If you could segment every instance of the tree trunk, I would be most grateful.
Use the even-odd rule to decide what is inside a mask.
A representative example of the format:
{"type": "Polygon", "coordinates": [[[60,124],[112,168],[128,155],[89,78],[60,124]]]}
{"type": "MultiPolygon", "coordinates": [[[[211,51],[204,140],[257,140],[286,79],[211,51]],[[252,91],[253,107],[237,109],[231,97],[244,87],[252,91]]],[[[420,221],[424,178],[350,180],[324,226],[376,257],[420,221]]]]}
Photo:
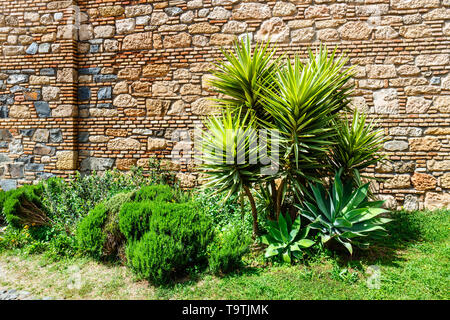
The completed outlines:
{"type": "Polygon", "coordinates": [[[280,185],[277,190],[277,195],[276,208],[275,206],[276,212],[276,216],[277,222],[279,217],[281,210],[282,203],[281,205],[282,200],[283,190],[285,182],[285,179],[282,179],[280,185]]]}
{"type": "Polygon", "coordinates": [[[275,180],[271,180],[270,182],[272,194],[272,199],[274,212],[270,212],[270,218],[272,219],[276,219],[276,215],[277,199],[277,189],[276,185],[275,180]]]}
{"type": "Polygon", "coordinates": [[[247,196],[250,202],[252,212],[253,220],[253,229],[252,238],[254,241],[259,234],[258,226],[257,213],[256,205],[254,199],[248,186],[244,186],[244,189],[247,196]]]}

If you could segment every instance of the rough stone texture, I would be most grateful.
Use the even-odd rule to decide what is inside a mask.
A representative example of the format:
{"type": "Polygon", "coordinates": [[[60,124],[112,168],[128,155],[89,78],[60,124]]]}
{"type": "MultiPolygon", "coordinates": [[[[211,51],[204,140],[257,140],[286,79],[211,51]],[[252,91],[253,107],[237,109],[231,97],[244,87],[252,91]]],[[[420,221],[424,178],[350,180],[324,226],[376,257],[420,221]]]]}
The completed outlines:
{"type": "MultiPolygon", "coordinates": [[[[173,2],[153,1],[77,1],[80,11],[77,21],[65,22],[69,15],[64,11],[76,2],[70,1],[2,1],[0,16],[0,114],[2,126],[11,136],[0,140],[0,159],[9,159],[0,169],[0,185],[10,188],[54,174],[65,177],[79,169],[83,171],[104,170],[115,167],[125,170],[137,159],[136,164],[143,163],[153,156],[169,159],[172,149],[184,142],[171,141],[171,134],[177,128],[191,132],[200,127],[202,117],[217,111],[209,98],[218,96],[208,83],[213,62],[221,56],[220,46],[229,48],[235,39],[245,37],[248,31],[252,44],[260,40],[271,40],[291,59],[296,52],[303,59],[309,46],[314,50],[321,41],[350,55],[349,64],[355,66],[354,91],[351,97],[351,107],[368,113],[386,133],[386,140],[383,151],[391,161],[368,169],[368,173],[385,180],[376,185],[377,193],[388,200],[387,206],[409,210],[422,209],[426,201],[446,201],[444,194],[449,192],[450,154],[450,73],[450,53],[447,39],[450,34],[449,1],[429,0],[353,1],[316,0],[248,1],[225,0],[173,2]],[[68,169],[58,164],[58,152],[62,161],[64,152],[73,151],[75,164],[68,169]],[[438,181],[423,190],[423,184],[416,181],[418,174],[427,175],[430,181],[438,181]],[[17,158],[39,156],[25,166],[17,158]]],[[[183,162],[174,169],[182,173],[183,185],[190,186],[196,182],[197,173],[188,173],[194,166],[183,162]]]]}
{"type": "Polygon", "coordinates": [[[439,184],[441,188],[450,189],[450,172],[448,172],[444,174],[439,178],[439,184]]]}
{"type": "Polygon", "coordinates": [[[139,150],[141,146],[140,142],[138,140],[130,138],[117,138],[110,141],[109,141],[108,145],[108,149],[113,150],[139,150]]]}
{"type": "Polygon", "coordinates": [[[235,20],[259,19],[266,19],[271,17],[271,9],[267,4],[261,3],[247,2],[249,3],[244,3],[240,4],[233,10],[232,17],[235,20]]]}
{"type": "Polygon", "coordinates": [[[439,150],[442,146],[442,145],[438,137],[430,136],[426,136],[428,137],[418,138],[413,138],[409,139],[410,149],[412,151],[434,151],[439,150]]]}
{"type": "Polygon", "coordinates": [[[148,145],[147,143],[148,150],[162,150],[166,148],[167,146],[167,140],[159,138],[148,138],[148,145]]]}
{"type": "Polygon", "coordinates": [[[421,114],[426,113],[431,105],[432,101],[428,100],[423,97],[408,97],[407,100],[406,107],[406,111],[407,113],[416,114],[421,114]]]}
{"type": "Polygon", "coordinates": [[[450,209],[450,193],[443,193],[427,192],[425,197],[425,201],[424,204],[425,208],[429,210],[444,209],[450,209]]]}
{"type": "Polygon", "coordinates": [[[412,178],[408,175],[395,175],[393,178],[389,179],[384,182],[384,186],[390,189],[394,189],[409,188],[410,186],[410,178],[412,178]]]}
{"type": "Polygon", "coordinates": [[[77,161],[78,153],[75,151],[58,151],[56,154],[57,161],[56,164],[57,169],[64,170],[72,170],[77,169],[77,161]]]}
{"type": "Polygon", "coordinates": [[[419,202],[418,198],[412,195],[406,195],[404,199],[403,208],[406,211],[415,211],[419,209],[419,202]]]}
{"type": "Polygon", "coordinates": [[[411,181],[415,189],[420,191],[431,190],[435,189],[437,181],[437,179],[431,175],[422,173],[415,172],[411,178],[411,181]]]}
{"type": "Polygon", "coordinates": [[[348,22],[338,29],[342,39],[347,40],[355,40],[368,39],[372,31],[372,29],[367,23],[360,21],[351,21],[349,22],[348,22]]]}
{"type": "Polygon", "coordinates": [[[374,106],[373,111],[380,114],[397,114],[398,112],[399,106],[397,90],[395,89],[381,89],[373,93],[373,102],[374,106]]]}
{"type": "Polygon", "coordinates": [[[289,27],[285,24],[281,18],[275,17],[262,23],[260,28],[256,35],[256,40],[265,42],[267,41],[280,43],[289,41],[289,27]]]}
{"type": "Polygon", "coordinates": [[[384,147],[385,150],[390,151],[400,151],[407,150],[409,145],[408,146],[408,142],[400,140],[393,140],[391,141],[385,142],[384,147]]]}
{"type": "Polygon", "coordinates": [[[133,50],[148,49],[152,49],[153,47],[153,41],[152,32],[147,32],[145,33],[138,33],[129,35],[125,37],[123,41],[122,48],[124,50],[133,50]]]}

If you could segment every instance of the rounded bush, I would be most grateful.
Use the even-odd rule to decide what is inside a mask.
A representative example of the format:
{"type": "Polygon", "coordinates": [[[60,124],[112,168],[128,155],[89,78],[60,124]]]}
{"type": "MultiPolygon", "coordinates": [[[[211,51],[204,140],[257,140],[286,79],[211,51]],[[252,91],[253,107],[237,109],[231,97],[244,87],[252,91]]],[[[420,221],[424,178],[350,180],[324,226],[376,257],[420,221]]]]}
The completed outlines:
{"type": "Polygon", "coordinates": [[[149,226],[147,231],[140,238],[136,238],[128,243],[126,251],[127,259],[129,264],[137,274],[156,284],[165,284],[179,276],[185,274],[191,268],[195,266],[200,267],[205,266],[207,262],[207,246],[212,237],[212,225],[210,220],[206,217],[201,209],[194,203],[160,203],[154,202],[147,205],[154,206],[148,220],[149,226]]]}

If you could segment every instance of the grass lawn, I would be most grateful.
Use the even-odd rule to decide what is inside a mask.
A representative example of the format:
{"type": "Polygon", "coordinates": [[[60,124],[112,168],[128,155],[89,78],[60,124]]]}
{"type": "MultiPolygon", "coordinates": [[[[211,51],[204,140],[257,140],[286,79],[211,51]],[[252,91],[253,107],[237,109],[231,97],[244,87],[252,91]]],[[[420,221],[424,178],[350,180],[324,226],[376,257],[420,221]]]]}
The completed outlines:
{"type": "Polygon", "coordinates": [[[146,282],[137,280],[129,269],[123,266],[101,264],[87,258],[76,258],[58,261],[50,260],[44,255],[26,255],[19,250],[7,251],[0,254],[0,289],[28,290],[36,297],[50,296],[55,298],[74,299],[450,299],[450,211],[431,212],[395,213],[395,221],[390,224],[389,229],[391,236],[366,251],[358,251],[351,260],[345,254],[339,255],[324,254],[313,258],[306,264],[270,266],[259,258],[252,256],[247,257],[247,266],[239,272],[222,278],[203,273],[194,278],[188,278],[170,287],[153,287],[146,282]],[[367,286],[368,266],[379,266],[381,273],[380,289],[372,289],[367,286]],[[72,289],[68,284],[80,274],[81,286],[72,289]]]}

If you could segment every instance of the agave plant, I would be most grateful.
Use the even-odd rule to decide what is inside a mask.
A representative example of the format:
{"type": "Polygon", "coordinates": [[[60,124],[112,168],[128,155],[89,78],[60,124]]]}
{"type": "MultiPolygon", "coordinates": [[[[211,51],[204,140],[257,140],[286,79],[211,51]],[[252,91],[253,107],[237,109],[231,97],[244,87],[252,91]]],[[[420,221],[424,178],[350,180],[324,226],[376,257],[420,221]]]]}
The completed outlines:
{"type": "Polygon", "coordinates": [[[369,245],[369,238],[381,237],[387,234],[383,225],[392,220],[379,215],[389,212],[381,207],[384,201],[376,201],[372,202],[368,201],[367,193],[369,187],[368,183],[354,190],[351,183],[343,184],[340,177],[343,171],[341,168],[335,175],[334,182],[328,191],[320,184],[310,186],[315,199],[315,203],[304,201],[304,207],[299,207],[301,215],[309,219],[312,223],[308,225],[309,228],[318,230],[321,236],[321,242],[324,244],[333,239],[344,245],[351,255],[353,251],[352,243],[365,248],[369,245]]]}
{"type": "Polygon", "coordinates": [[[310,229],[308,227],[301,229],[301,219],[299,215],[292,223],[291,216],[287,213],[285,218],[281,213],[279,216],[278,222],[268,220],[268,233],[260,238],[262,242],[268,245],[266,250],[265,257],[268,258],[277,256],[282,258],[283,261],[290,263],[292,262],[294,258],[301,259],[302,257],[301,251],[312,246],[315,242],[306,238],[310,229]]]}
{"type": "Polygon", "coordinates": [[[380,161],[385,157],[378,155],[385,141],[382,129],[377,129],[373,120],[368,124],[366,114],[358,112],[355,108],[352,121],[350,124],[347,118],[337,118],[335,121],[335,127],[336,131],[335,144],[333,145],[330,159],[333,167],[336,171],[342,168],[343,172],[342,180],[347,181],[353,180],[354,185],[360,185],[360,181],[359,172],[368,167],[375,164],[380,161]]]}

